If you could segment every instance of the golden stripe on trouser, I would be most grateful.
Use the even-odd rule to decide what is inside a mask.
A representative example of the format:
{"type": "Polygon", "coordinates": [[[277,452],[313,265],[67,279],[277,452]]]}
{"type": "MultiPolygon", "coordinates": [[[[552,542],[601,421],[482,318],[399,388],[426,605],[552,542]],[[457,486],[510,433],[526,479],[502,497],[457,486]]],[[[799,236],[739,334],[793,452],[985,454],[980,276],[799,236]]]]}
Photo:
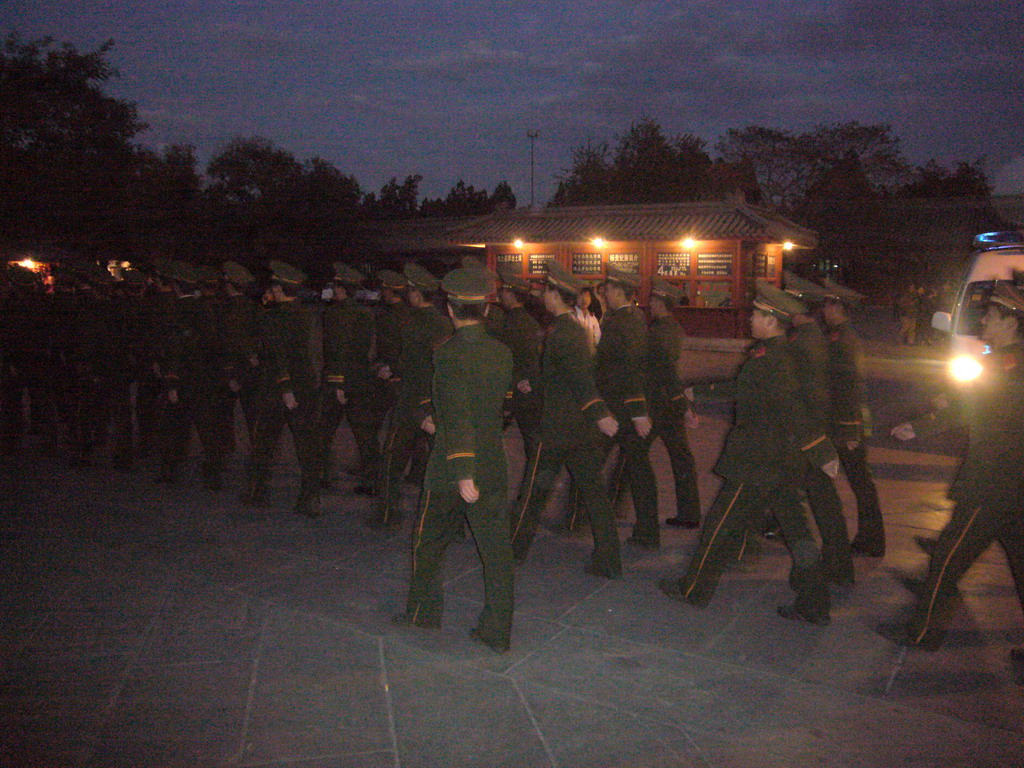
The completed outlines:
{"type": "MultiPolygon", "coordinates": [[[[412,578],[415,578],[417,566],[417,552],[420,545],[424,524],[429,507],[430,497],[430,491],[427,489],[423,505],[423,509],[420,518],[420,522],[416,534],[416,539],[413,546],[412,578]]],[[[417,601],[415,610],[411,622],[415,625],[418,615],[421,603],[417,601]]]]}
{"type": "Polygon", "coordinates": [[[385,523],[389,521],[390,515],[390,505],[389,501],[390,485],[390,472],[393,460],[393,447],[397,432],[397,428],[392,428],[387,446],[384,450],[388,457],[384,473],[385,483],[383,491],[382,498],[384,505],[384,511],[383,518],[385,523]]]}
{"type": "Polygon", "coordinates": [[[520,530],[527,507],[531,498],[533,489],[541,451],[543,445],[542,441],[538,441],[533,467],[526,496],[521,507],[520,515],[516,525],[516,528],[512,535],[513,541],[520,530]]]}
{"type": "Polygon", "coordinates": [[[745,484],[741,483],[737,489],[736,493],[723,514],[711,537],[705,550],[697,571],[691,583],[684,596],[688,598],[694,588],[715,540],[721,528],[732,509],[742,490],[745,484]]]}
{"type": "Polygon", "coordinates": [[[973,512],[943,563],[931,594],[923,628],[913,642],[916,644],[920,643],[927,631],[930,623],[938,591],[942,582],[944,574],[949,563],[958,548],[962,543],[967,532],[976,519],[977,516],[981,510],[981,507],[977,507],[973,512]]]}

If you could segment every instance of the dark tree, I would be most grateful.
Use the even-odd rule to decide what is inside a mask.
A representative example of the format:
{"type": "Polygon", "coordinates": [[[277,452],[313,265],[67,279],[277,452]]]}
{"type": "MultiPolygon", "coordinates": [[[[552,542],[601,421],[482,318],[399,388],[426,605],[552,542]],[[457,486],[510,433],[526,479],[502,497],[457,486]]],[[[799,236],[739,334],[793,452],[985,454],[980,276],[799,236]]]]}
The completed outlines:
{"type": "Polygon", "coordinates": [[[365,215],[370,218],[381,219],[390,219],[413,218],[419,213],[419,184],[422,180],[422,175],[416,174],[407,176],[403,182],[399,184],[396,177],[392,177],[381,189],[378,196],[371,192],[363,197],[362,208],[365,215]]]}
{"type": "Polygon", "coordinates": [[[961,162],[951,171],[932,160],[925,165],[915,169],[912,180],[898,189],[896,193],[899,197],[920,198],[960,197],[985,198],[990,197],[992,189],[984,169],[984,163],[981,159],[971,163],[961,162]]]}
{"type": "Polygon", "coordinates": [[[204,215],[203,182],[198,170],[194,147],[185,145],[172,145],[160,153],[140,149],[135,173],[128,192],[131,214],[129,220],[132,256],[151,256],[160,255],[193,260],[208,237],[207,231],[211,224],[204,215]]]}

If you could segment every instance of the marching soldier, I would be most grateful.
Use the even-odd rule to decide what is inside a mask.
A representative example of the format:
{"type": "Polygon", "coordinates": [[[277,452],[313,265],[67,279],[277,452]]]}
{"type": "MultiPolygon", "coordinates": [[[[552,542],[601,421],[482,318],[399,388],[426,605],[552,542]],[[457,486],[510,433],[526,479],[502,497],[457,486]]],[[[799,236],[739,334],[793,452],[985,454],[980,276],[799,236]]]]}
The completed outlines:
{"type": "Polygon", "coordinates": [[[397,528],[402,520],[401,497],[402,478],[406,466],[412,458],[425,419],[431,412],[431,383],[433,375],[432,353],[451,333],[451,324],[429,300],[439,287],[439,280],[415,263],[407,263],[404,270],[408,285],[406,296],[409,307],[407,322],[402,326],[401,349],[397,367],[390,370],[391,377],[400,379],[398,393],[383,451],[378,512],[365,522],[371,528],[397,528]]]}
{"type": "Polygon", "coordinates": [[[666,520],[667,525],[689,529],[700,527],[701,511],[695,464],[687,439],[687,420],[693,418],[678,372],[678,363],[683,332],[673,313],[683,293],[680,288],[655,275],[651,281],[651,290],[649,303],[651,316],[646,355],[647,395],[653,423],[653,433],[662,439],[670,461],[675,484],[676,514],[666,520]]]}
{"type": "MultiPolygon", "coordinates": [[[[229,390],[239,403],[245,423],[250,447],[253,439],[253,430],[258,416],[257,411],[261,378],[260,372],[259,345],[260,308],[250,294],[256,280],[248,269],[234,261],[226,261],[221,266],[224,293],[222,325],[225,349],[225,367],[229,390]]],[[[231,434],[234,426],[233,399],[229,407],[231,434]]]]}
{"type": "Polygon", "coordinates": [[[860,295],[827,279],[822,282],[826,296],[822,313],[828,333],[829,372],[831,401],[829,434],[835,446],[857,503],[858,530],[850,545],[854,553],[879,558],[885,555],[885,532],[878,494],[867,458],[864,417],[864,390],[860,343],[849,321],[846,306],[860,300],[860,295]]]}
{"type": "Polygon", "coordinates": [[[735,543],[769,505],[779,520],[793,562],[789,583],[796,593],[795,604],[779,606],[779,615],[820,625],[829,624],[830,598],[818,550],[806,523],[797,488],[806,460],[834,478],[839,462],[826,436],[808,415],[785,348],[785,335],[793,315],[803,309],[793,297],[766,283],[760,283],[751,318],[752,334],[756,341],[734,381],[693,387],[692,396],[698,400],[727,399],[735,401],[735,422],[714,470],[726,480],[706,517],[699,546],[682,579],[664,578],[658,586],[670,597],[700,607],[708,606],[735,543]]]}
{"type": "Polygon", "coordinates": [[[360,462],[360,485],[373,487],[379,470],[380,458],[377,436],[380,425],[379,411],[373,406],[374,386],[370,357],[373,344],[374,326],[371,312],[356,302],[353,295],[365,279],[361,273],[344,263],[336,262],[333,266],[333,281],[330,304],[322,314],[324,358],[321,422],[324,442],[324,487],[330,486],[333,471],[332,446],[335,434],[342,418],[346,419],[353,434],[360,462]]]}
{"type": "MultiPolygon", "coordinates": [[[[911,619],[904,624],[881,624],[878,632],[899,644],[934,651],[941,646],[956,607],[958,581],[995,540],[1004,548],[1022,608],[1024,604],[1024,411],[1024,291],[1008,282],[996,282],[982,321],[981,339],[994,351],[983,358],[983,373],[974,383],[939,400],[941,407],[935,412],[893,428],[892,436],[904,441],[966,425],[969,445],[948,495],[955,503],[952,515],[932,548],[925,582],[919,590],[911,619]]],[[[1013,652],[1012,661],[1016,666],[1022,662],[1020,649],[1013,652]]]]}
{"type": "Polygon", "coordinates": [[[476,268],[459,268],[447,274],[441,284],[447,295],[449,316],[455,328],[454,336],[440,345],[434,355],[433,412],[427,427],[435,433],[421,496],[419,520],[413,540],[411,581],[405,613],[396,617],[396,622],[424,627],[440,627],[443,607],[443,564],[445,551],[467,520],[481,558],[485,583],[484,606],[472,636],[499,654],[509,649],[513,609],[513,562],[505,514],[507,490],[507,467],[502,436],[502,407],[513,369],[512,353],[487,332],[484,323],[492,280],[488,273],[476,268]]]}
{"type": "Polygon", "coordinates": [[[505,311],[505,322],[499,338],[512,352],[514,364],[509,408],[522,437],[524,453],[528,460],[532,455],[540,430],[541,408],[539,386],[540,378],[540,357],[542,332],[539,324],[524,306],[524,300],[529,294],[531,286],[527,281],[516,275],[502,274],[500,278],[499,300],[505,311]]]}
{"type": "Polygon", "coordinates": [[[657,506],[657,487],[649,457],[652,423],[647,409],[645,357],[647,350],[646,319],[634,300],[640,284],[638,275],[608,267],[604,290],[608,310],[602,319],[601,337],[597,344],[595,364],[595,379],[598,390],[620,427],[615,436],[621,452],[620,460],[632,496],[636,519],[632,534],[626,542],[647,549],[656,549],[660,544],[660,530],[657,506]]]}
{"type": "Polygon", "coordinates": [[[562,466],[566,466],[580,492],[584,506],[590,516],[594,547],[587,573],[607,578],[621,577],[619,542],[612,507],[600,475],[604,454],[602,435],[613,438],[619,426],[595,388],[592,359],[587,347],[586,332],[571,315],[576,296],[583,282],[553,263],[545,277],[543,298],[545,307],[553,318],[544,341],[540,382],[542,409],[540,437],[526,470],[527,481],[511,520],[513,552],[518,562],[525,560],[548,496],[562,466]]]}
{"type": "Polygon", "coordinates": [[[264,297],[269,306],[261,317],[261,340],[270,387],[258,409],[259,416],[254,432],[254,439],[248,469],[248,482],[242,500],[251,506],[264,503],[270,476],[270,467],[283,427],[287,424],[291,433],[300,469],[300,487],[295,508],[297,513],[313,518],[321,516],[320,487],[322,468],[322,437],[318,426],[319,404],[319,374],[311,350],[316,318],[313,310],[298,302],[298,295],[307,278],[303,271],[289,264],[276,260],[270,262],[271,280],[264,297]]]}
{"type": "MultiPolygon", "coordinates": [[[[794,311],[787,347],[792,359],[794,372],[800,386],[802,398],[817,429],[831,434],[829,420],[830,406],[829,351],[821,327],[805,308],[804,312],[794,311]]],[[[821,540],[822,567],[827,579],[837,584],[850,585],[854,583],[855,573],[848,533],[843,515],[842,504],[833,479],[808,462],[801,485],[806,494],[821,540]]],[[[826,298],[818,286],[786,271],[784,275],[786,290],[801,303],[819,303],[826,298]]]]}

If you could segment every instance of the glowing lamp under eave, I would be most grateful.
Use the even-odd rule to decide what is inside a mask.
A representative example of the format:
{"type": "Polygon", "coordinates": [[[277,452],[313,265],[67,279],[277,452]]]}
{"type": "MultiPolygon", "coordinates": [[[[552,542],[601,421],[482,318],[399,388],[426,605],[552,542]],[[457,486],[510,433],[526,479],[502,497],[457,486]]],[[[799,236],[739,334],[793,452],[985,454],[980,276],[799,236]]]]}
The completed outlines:
{"type": "Polygon", "coordinates": [[[520,239],[515,239],[517,240],[514,240],[513,244],[516,249],[522,249],[524,245],[524,241],[520,239]]]}
{"type": "Polygon", "coordinates": [[[969,355],[960,355],[953,358],[949,364],[949,373],[952,378],[959,382],[969,382],[978,378],[982,372],[982,365],[978,359],[969,355]]]}
{"type": "Polygon", "coordinates": [[[18,265],[26,269],[35,271],[38,268],[39,264],[32,259],[26,258],[22,260],[17,262],[18,265]]]}
{"type": "Polygon", "coordinates": [[[603,238],[597,237],[592,240],[592,243],[595,247],[600,248],[604,246],[605,242],[603,238]]]}
{"type": "Polygon", "coordinates": [[[687,238],[682,241],[682,246],[688,250],[692,250],[696,245],[696,241],[692,238],[687,238]]]}
{"type": "Polygon", "coordinates": [[[782,244],[783,251],[791,251],[795,248],[795,244],[791,241],[787,241],[782,244]]]}

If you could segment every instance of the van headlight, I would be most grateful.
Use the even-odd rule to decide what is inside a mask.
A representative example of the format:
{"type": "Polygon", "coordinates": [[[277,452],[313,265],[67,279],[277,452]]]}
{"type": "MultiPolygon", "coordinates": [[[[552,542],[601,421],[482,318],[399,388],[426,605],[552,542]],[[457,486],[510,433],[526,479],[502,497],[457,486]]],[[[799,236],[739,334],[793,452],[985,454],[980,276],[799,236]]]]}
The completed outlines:
{"type": "Polygon", "coordinates": [[[969,355],[958,355],[951,360],[949,364],[949,373],[954,380],[961,382],[969,382],[978,378],[982,372],[982,366],[980,362],[976,357],[969,355]]]}

